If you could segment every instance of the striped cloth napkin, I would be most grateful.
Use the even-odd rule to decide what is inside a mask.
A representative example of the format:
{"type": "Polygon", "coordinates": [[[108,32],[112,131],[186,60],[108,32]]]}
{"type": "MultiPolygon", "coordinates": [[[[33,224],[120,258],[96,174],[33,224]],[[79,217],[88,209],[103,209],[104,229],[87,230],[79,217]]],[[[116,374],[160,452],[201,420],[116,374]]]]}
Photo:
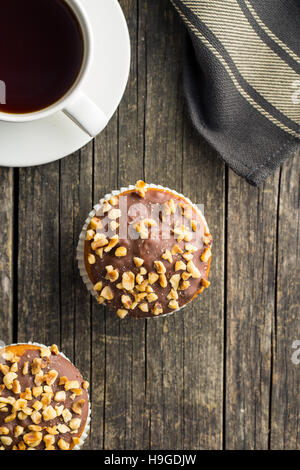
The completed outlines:
{"type": "Polygon", "coordinates": [[[238,174],[246,178],[249,183],[259,186],[289,155],[294,154],[300,143],[300,0],[171,0],[188,29],[184,70],[184,87],[190,115],[195,127],[217,150],[226,163],[238,174]]]}

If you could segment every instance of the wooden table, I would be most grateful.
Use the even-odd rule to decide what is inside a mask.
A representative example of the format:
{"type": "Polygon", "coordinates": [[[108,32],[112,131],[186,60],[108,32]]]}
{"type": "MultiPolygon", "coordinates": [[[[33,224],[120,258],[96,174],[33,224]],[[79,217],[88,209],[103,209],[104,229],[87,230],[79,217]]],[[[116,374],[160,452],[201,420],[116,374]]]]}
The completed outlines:
{"type": "Polygon", "coordinates": [[[225,167],[216,154],[202,138],[196,135],[186,115],[182,91],[181,68],[183,28],[168,0],[122,0],[132,39],[132,67],[127,91],[118,111],[105,131],[95,141],[73,155],[49,165],[24,169],[0,169],[1,187],[0,199],[1,307],[0,337],[5,343],[35,341],[48,344],[57,343],[90,380],[93,412],[90,440],[85,448],[100,449],[257,449],[278,448],[295,449],[300,447],[300,368],[291,361],[293,341],[300,339],[299,303],[300,282],[299,154],[289,160],[259,189],[252,187],[225,167]],[[85,218],[93,205],[109,190],[133,183],[140,178],[176,189],[205,206],[205,213],[214,238],[211,286],[196,302],[177,315],[148,321],[120,320],[92,301],[80,278],[75,259],[77,239],[85,218]]]}

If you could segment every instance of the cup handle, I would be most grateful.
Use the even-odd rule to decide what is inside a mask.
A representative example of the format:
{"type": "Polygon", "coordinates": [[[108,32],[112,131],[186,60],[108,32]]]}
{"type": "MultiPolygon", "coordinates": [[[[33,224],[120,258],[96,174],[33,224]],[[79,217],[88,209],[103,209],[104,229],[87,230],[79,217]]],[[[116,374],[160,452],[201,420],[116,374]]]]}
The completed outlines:
{"type": "Polygon", "coordinates": [[[63,112],[74,122],[83,130],[92,137],[94,137],[102,131],[106,126],[108,122],[108,118],[102,110],[87,96],[84,93],[80,92],[74,100],[63,109],[63,112]]]}

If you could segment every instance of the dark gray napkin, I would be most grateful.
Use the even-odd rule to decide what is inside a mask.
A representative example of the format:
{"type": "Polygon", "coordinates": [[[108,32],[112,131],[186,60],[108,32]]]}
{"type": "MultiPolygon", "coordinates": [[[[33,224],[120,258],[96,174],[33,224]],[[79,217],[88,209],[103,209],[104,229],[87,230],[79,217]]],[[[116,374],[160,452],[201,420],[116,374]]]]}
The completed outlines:
{"type": "Polygon", "coordinates": [[[300,0],[171,0],[188,29],[184,69],[184,87],[190,115],[195,127],[217,150],[226,163],[238,174],[246,178],[249,183],[259,185],[290,155],[294,153],[300,144],[300,0]]]}

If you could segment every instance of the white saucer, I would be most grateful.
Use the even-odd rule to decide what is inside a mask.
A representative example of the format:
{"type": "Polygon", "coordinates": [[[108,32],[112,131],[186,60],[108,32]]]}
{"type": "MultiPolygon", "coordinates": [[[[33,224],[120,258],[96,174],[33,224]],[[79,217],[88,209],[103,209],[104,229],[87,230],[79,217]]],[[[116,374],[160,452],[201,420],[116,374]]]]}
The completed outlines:
{"type": "MultiPolygon", "coordinates": [[[[81,0],[89,16],[93,27],[95,38],[95,59],[89,76],[84,85],[84,92],[111,118],[118,106],[124,93],[128,78],[130,65],[130,43],[129,34],[125,18],[117,0],[81,0]],[[99,26],[99,18],[106,21],[101,21],[99,26]]],[[[59,159],[74,152],[89,142],[92,139],[61,112],[52,116],[36,121],[25,123],[11,123],[0,121],[0,166],[19,167],[43,164],[59,159]]]]}

